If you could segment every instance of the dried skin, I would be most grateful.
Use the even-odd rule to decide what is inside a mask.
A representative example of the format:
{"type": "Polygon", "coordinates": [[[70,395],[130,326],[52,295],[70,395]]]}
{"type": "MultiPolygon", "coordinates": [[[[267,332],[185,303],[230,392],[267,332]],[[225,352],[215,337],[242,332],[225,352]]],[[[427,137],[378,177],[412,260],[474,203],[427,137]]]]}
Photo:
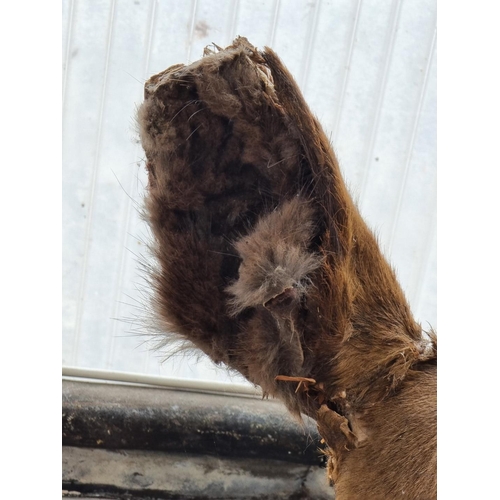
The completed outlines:
{"type": "Polygon", "coordinates": [[[340,464],[346,453],[356,448],[358,444],[358,440],[355,434],[351,430],[347,418],[330,409],[324,403],[318,411],[317,416],[318,430],[328,447],[326,452],[329,458],[328,467],[328,477],[333,484],[337,481],[339,473],[340,464]]]}
{"type": "Polygon", "coordinates": [[[239,38],[226,50],[207,51],[205,57],[189,66],[176,65],[151,78],[145,86],[145,100],[139,112],[142,143],[146,153],[149,182],[146,208],[155,239],[155,252],[159,266],[153,280],[156,291],[156,311],[166,335],[172,332],[196,346],[215,360],[237,370],[266,393],[281,398],[293,414],[303,412],[317,419],[328,443],[337,432],[339,443],[351,433],[348,447],[329,442],[336,455],[335,476],[337,499],[435,498],[435,399],[436,351],[413,318],[401,288],[346,189],[335,156],[319,123],[312,115],[290,74],[272,50],[257,51],[245,38],[239,38]],[[342,420],[326,428],[317,411],[325,401],[342,420]]]}

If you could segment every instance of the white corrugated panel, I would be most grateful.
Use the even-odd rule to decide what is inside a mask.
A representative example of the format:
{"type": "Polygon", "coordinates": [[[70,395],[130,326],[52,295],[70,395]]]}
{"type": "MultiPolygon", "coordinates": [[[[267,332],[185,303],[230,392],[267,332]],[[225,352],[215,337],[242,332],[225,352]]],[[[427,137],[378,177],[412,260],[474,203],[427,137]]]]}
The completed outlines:
{"type": "Polygon", "coordinates": [[[378,234],[383,250],[392,262],[419,321],[436,326],[436,6],[434,0],[281,0],[267,1],[242,0],[63,0],[63,365],[219,381],[235,380],[206,360],[174,359],[160,364],[161,356],[150,353],[132,318],[143,316],[144,291],[137,257],[145,254],[148,231],[139,214],[146,180],[143,157],[135,129],[135,111],[142,98],[143,83],[149,76],[173,64],[198,60],[207,44],[228,45],[236,35],[246,36],[255,46],[272,46],[295,76],[307,100],[330,135],[351,190],[369,224],[378,234]]]}

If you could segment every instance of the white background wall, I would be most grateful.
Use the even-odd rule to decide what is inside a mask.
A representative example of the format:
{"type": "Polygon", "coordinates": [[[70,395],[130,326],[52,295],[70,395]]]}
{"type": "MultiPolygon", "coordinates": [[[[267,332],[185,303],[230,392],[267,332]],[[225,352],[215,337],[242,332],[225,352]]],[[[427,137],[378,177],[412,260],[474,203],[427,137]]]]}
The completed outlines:
{"type": "Polygon", "coordinates": [[[144,287],[137,258],[144,255],[148,232],[139,215],[146,178],[143,157],[134,124],[136,107],[141,103],[143,82],[151,75],[175,63],[198,60],[207,44],[227,45],[237,35],[246,36],[255,46],[271,45],[295,76],[311,107],[331,137],[344,174],[366,220],[377,233],[384,252],[392,262],[416,316],[424,327],[436,325],[436,6],[434,0],[238,0],[63,0],[63,364],[187,378],[228,381],[227,372],[215,369],[208,360],[172,359],[161,364],[161,355],[149,353],[138,317],[143,317],[144,287]]]}

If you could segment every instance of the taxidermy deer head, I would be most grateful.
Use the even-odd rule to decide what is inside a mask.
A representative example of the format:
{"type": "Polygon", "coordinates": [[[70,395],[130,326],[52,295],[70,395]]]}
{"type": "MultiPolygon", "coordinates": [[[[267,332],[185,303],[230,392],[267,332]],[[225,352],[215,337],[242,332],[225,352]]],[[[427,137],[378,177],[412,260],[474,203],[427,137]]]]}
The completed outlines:
{"type": "Polygon", "coordinates": [[[188,66],[178,64],[148,79],[139,116],[142,144],[146,153],[149,179],[145,209],[154,235],[154,252],[159,266],[152,276],[156,314],[165,336],[174,335],[194,345],[215,361],[238,371],[268,394],[281,399],[293,414],[304,413],[315,419],[328,447],[330,480],[335,483],[337,499],[435,499],[436,493],[436,338],[425,334],[414,319],[394,273],[382,255],[375,238],[362,219],[345,186],[336,158],[320,125],[310,111],[292,77],[272,49],[259,51],[241,36],[227,49],[206,50],[204,58],[188,66]]]}

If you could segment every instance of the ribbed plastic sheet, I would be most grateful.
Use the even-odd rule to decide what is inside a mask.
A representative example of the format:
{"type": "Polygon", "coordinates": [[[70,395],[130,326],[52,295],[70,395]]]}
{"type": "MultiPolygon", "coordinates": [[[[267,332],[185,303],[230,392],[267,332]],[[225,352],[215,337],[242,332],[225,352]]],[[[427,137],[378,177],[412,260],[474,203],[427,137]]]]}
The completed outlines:
{"type": "Polygon", "coordinates": [[[162,362],[162,355],[148,350],[143,322],[146,287],[138,260],[147,259],[148,230],[140,215],[143,192],[146,181],[143,155],[135,128],[135,112],[142,99],[144,80],[174,63],[191,62],[202,56],[203,48],[213,42],[224,47],[237,35],[246,36],[255,46],[272,46],[295,76],[308,102],[331,137],[344,174],[366,220],[378,235],[382,248],[394,266],[416,316],[425,328],[436,325],[436,6],[434,0],[282,0],[266,1],[244,0],[63,0],[63,365],[226,382],[242,380],[214,367],[208,360],[177,357],[162,362]]]}

